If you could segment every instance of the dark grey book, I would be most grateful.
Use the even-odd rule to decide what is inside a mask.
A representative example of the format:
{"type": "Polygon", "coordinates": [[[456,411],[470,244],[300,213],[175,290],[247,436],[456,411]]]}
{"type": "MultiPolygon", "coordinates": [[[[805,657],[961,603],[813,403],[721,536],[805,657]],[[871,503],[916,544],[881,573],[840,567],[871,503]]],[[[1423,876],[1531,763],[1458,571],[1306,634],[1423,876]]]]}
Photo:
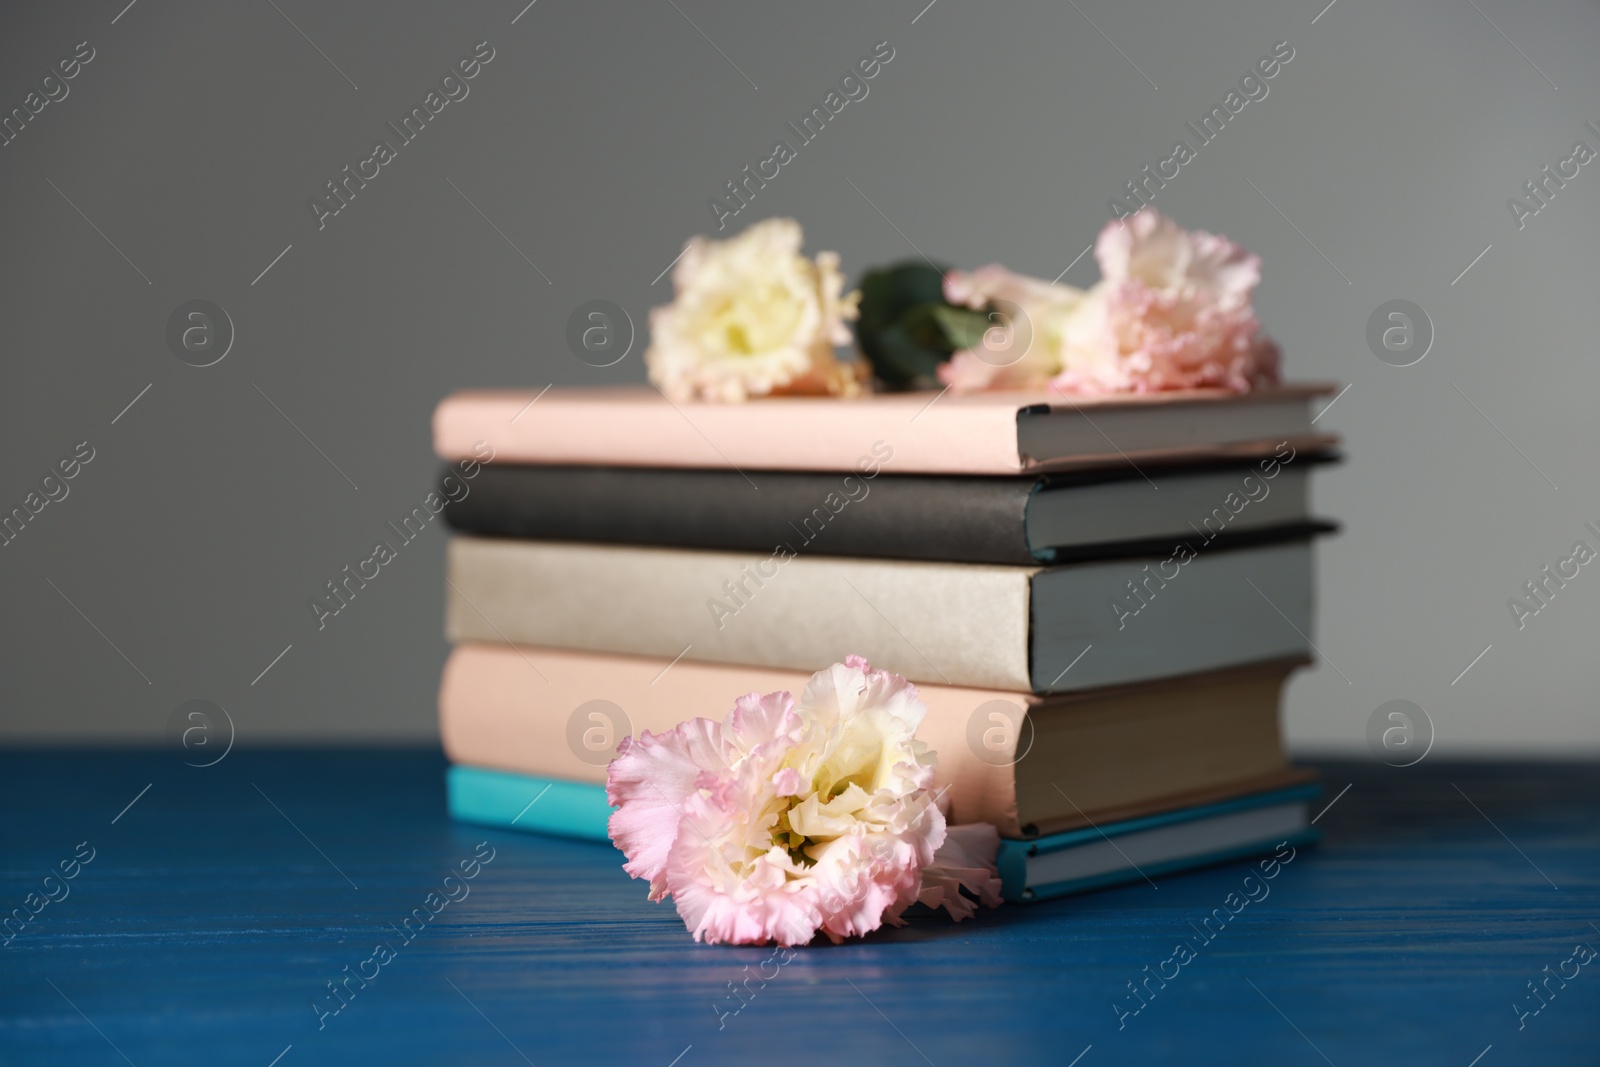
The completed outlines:
{"type": "Polygon", "coordinates": [[[1333,459],[1328,454],[1296,455],[1291,447],[1280,457],[1194,466],[1017,477],[971,477],[877,474],[487,464],[470,482],[446,470],[440,494],[452,501],[444,511],[451,527],[484,536],[767,552],[783,545],[798,553],[958,562],[1032,564],[1147,554],[1171,549],[1176,542],[1239,546],[1308,535],[1334,528],[1310,517],[1307,479],[1313,465],[1333,459]]]}

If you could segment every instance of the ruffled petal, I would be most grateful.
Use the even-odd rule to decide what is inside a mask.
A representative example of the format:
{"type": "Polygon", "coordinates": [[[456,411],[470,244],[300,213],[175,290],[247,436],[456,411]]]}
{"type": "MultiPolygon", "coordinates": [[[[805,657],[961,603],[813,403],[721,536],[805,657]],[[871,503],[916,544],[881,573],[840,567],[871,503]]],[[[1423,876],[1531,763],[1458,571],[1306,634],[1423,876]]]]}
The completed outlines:
{"type": "Polygon", "coordinates": [[[945,839],[928,866],[924,866],[917,900],[932,909],[944,908],[955,922],[974,915],[979,905],[992,908],[1001,904],[1001,883],[995,863],[1000,838],[995,827],[987,822],[947,827],[945,839]]]}
{"type": "Polygon", "coordinates": [[[792,695],[786,692],[777,692],[764,695],[752,692],[737,699],[733,710],[724,721],[722,739],[728,747],[730,758],[747,757],[760,748],[778,742],[792,742],[794,734],[801,728],[801,720],[794,710],[795,704],[792,695]]]}
{"type": "Polygon", "coordinates": [[[618,747],[619,755],[608,767],[607,800],[615,809],[607,824],[612,841],[628,856],[623,868],[632,876],[650,881],[650,899],[660,899],[666,888],[663,874],[670,848],[678,833],[684,802],[694,792],[699,774],[727,769],[722,756],[721,725],[712,720],[697,717],[661,734],[642,733],[636,738],[624,738],[618,747]]]}

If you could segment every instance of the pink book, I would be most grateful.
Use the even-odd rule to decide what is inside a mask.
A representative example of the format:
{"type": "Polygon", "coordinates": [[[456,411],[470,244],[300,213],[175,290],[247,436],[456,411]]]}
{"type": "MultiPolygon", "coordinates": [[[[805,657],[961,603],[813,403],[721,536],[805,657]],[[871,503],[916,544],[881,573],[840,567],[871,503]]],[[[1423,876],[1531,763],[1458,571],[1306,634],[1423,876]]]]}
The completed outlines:
{"type": "MultiPolygon", "coordinates": [[[[918,685],[929,712],[917,734],[937,751],[936,781],[953,822],[991,822],[1007,837],[1026,837],[1214,801],[1304,780],[1286,761],[1279,736],[1278,705],[1284,679],[1301,660],[1284,660],[1179,679],[1056,697],[945,685],[918,685]]],[[[468,643],[455,646],[444,669],[439,699],[444,751],[454,762],[566,781],[602,784],[617,743],[628,734],[663,732],[692,717],[724,719],[737,697],[749,692],[802,691],[811,673],[542,648],[468,643]]]]}
{"type": "Polygon", "coordinates": [[[1311,409],[1314,398],[1333,392],[1330,385],[1291,385],[1239,395],[1210,390],[1076,399],[1053,393],[897,393],[847,400],[817,397],[770,397],[739,404],[670,402],[650,386],[534,391],[465,391],[446,398],[434,412],[434,450],[445,460],[484,459],[507,463],[782,470],[884,470],[894,473],[996,475],[1264,455],[1286,441],[1298,449],[1328,448],[1338,439],[1316,434],[1311,409]]]}

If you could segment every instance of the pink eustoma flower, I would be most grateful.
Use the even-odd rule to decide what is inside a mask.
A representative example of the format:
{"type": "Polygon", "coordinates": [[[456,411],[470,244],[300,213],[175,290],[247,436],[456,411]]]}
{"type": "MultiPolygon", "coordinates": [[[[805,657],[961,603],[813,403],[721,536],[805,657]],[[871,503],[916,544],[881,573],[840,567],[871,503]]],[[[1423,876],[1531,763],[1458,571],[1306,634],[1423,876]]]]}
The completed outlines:
{"type": "Polygon", "coordinates": [[[697,717],[666,732],[625,739],[607,775],[611,838],[627,857],[627,873],[650,882],[650,899],[671,896],[694,938],[712,943],[804,945],[820,932],[836,942],[873,931],[919,900],[961,919],[976,910],[962,886],[990,907],[999,901],[993,861],[998,842],[992,827],[960,828],[951,836],[931,787],[936,755],[914,736],[926,712],[914,686],[898,675],[874,669],[858,656],[815,674],[797,701],[789,693],[746,694],[722,722],[697,717]]]}
{"type": "Polygon", "coordinates": [[[1279,382],[1279,348],[1261,332],[1251,299],[1260,277],[1260,258],[1221,236],[1183,229],[1148,207],[1127,219],[1106,224],[1094,247],[1103,278],[1087,291],[1017,275],[995,264],[972,272],[951,271],[944,282],[947,300],[971,308],[999,308],[1026,327],[1025,343],[959,351],[940,370],[940,378],[956,392],[1002,389],[1047,389],[1081,396],[1214,388],[1240,393],[1279,382]]]}

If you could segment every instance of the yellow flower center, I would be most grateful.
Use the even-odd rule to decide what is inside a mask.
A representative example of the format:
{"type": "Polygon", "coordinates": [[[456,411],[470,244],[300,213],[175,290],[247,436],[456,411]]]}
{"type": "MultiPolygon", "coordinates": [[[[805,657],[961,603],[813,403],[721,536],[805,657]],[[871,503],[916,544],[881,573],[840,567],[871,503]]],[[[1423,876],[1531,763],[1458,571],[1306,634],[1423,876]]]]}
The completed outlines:
{"type": "Polygon", "coordinates": [[[714,346],[730,356],[749,357],[764,354],[789,342],[794,336],[804,309],[802,303],[788,287],[780,282],[773,281],[725,295],[711,310],[705,333],[714,346]]]}

